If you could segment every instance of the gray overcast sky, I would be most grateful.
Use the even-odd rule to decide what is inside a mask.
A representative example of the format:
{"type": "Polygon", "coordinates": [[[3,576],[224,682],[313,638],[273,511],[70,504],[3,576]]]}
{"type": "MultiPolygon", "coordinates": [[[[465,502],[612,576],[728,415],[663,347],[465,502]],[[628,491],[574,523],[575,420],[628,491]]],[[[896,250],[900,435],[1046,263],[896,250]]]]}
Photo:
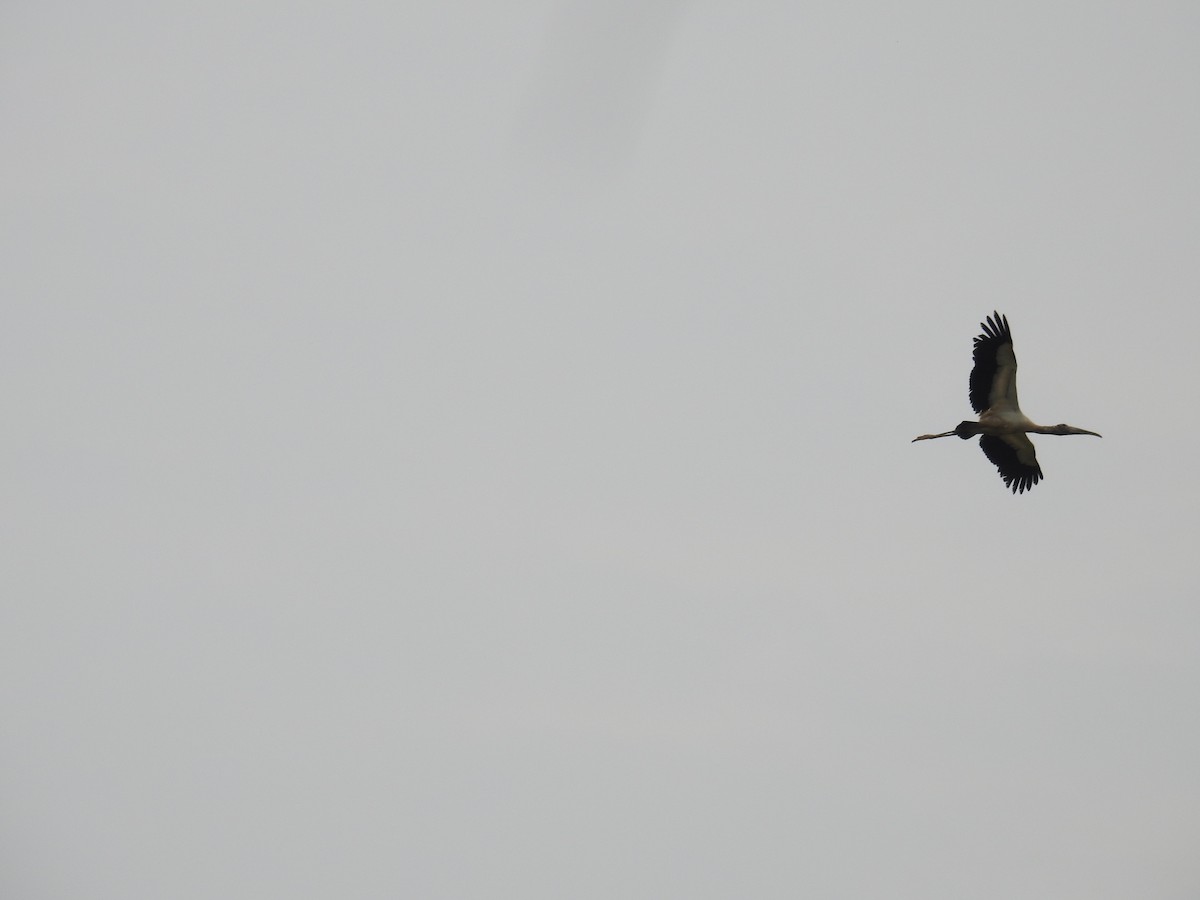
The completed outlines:
{"type": "Polygon", "coordinates": [[[1192,3],[718,3],[671,0],[483,3],[13,2],[0,12],[4,265],[0,592],[0,886],[9,898],[412,898],[546,900],[697,898],[1189,899],[1200,895],[1200,625],[1195,334],[1200,330],[1200,8],[1192,3]],[[1038,438],[1045,482],[1014,498],[975,445],[908,441],[966,418],[971,339],[993,308],[1011,318],[1027,414],[1104,433],[1105,438],[1038,438]]]}

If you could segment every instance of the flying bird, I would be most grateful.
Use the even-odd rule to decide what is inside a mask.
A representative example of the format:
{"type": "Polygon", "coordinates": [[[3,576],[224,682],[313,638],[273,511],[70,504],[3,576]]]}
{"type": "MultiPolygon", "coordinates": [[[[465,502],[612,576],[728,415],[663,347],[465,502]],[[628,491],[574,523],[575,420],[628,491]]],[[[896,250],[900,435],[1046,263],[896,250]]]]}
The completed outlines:
{"type": "Polygon", "coordinates": [[[969,400],[980,421],[962,421],[955,429],[943,433],[919,435],[913,442],[955,435],[966,440],[978,435],[983,453],[997,468],[1005,484],[1015,494],[1029,490],[1044,477],[1037,461],[1035,447],[1027,435],[1033,433],[1055,435],[1100,435],[1094,432],[1062,424],[1047,426],[1035,424],[1021,412],[1018,403],[1016,384],[1017,363],[1007,317],[995,312],[981,326],[983,333],[974,338],[974,364],[969,381],[969,400]]]}

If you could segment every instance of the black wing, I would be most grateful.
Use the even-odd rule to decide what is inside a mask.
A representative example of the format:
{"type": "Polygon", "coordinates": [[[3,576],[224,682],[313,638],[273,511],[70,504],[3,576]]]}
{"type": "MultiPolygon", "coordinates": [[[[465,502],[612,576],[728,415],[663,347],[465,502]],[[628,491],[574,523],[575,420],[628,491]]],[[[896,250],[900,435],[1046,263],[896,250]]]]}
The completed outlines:
{"type": "Polygon", "coordinates": [[[993,384],[999,364],[997,353],[1005,344],[1012,345],[1012,337],[1006,317],[996,312],[980,325],[984,333],[974,338],[974,364],[969,381],[969,398],[972,407],[977,414],[981,414],[991,405],[990,398],[993,384]]]}
{"type": "Polygon", "coordinates": [[[1017,433],[1000,437],[984,435],[980,437],[980,446],[986,456],[997,468],[1006,485],[1015,495],[1030,489],[1042,479],[1043,475],[1037,460],[1034,446],[1026,434],[1017,433]]]}

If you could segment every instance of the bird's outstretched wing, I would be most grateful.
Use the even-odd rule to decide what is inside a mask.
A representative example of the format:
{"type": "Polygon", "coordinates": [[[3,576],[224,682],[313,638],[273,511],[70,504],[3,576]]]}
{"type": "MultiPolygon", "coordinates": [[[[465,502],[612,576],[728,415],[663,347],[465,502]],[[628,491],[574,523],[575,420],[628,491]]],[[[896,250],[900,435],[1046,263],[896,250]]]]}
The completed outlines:
{"type": "Polygon", "coordinates": [[[985,435],[980,436],[980,446],[986,456],[997,468],[1006,485],[1015,494],[1029,490],[1042,479],[1043,475],[1036,458],[1035,447],[1027,435],[1023,433],[1016,433],[1000,437],[985,435]]]}
{"type": "Polygon", "coordinates": [[[978,415],[992,407],[1010,405],[1014,409],[1018,408],[1016,386],[1017,363],[1013,349],[1011,332],[1006,317],[994,312],[981,326],[983,333],[974,339],[974,364],[969,381],[969,397],[972,408],[978,415]]]}

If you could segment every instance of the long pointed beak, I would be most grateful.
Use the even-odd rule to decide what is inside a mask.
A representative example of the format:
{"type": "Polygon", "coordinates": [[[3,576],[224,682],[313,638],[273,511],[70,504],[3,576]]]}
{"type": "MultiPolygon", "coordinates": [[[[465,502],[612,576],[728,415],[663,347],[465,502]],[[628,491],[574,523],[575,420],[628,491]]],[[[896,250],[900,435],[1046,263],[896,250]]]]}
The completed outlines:
{"type": "Polygon", "coordinates": [[[1098,433],[1082,429],[1074,429],[1073,433],[1077,434],[1088,435],[1099,437],[1103,437],[1098,433]]]}

